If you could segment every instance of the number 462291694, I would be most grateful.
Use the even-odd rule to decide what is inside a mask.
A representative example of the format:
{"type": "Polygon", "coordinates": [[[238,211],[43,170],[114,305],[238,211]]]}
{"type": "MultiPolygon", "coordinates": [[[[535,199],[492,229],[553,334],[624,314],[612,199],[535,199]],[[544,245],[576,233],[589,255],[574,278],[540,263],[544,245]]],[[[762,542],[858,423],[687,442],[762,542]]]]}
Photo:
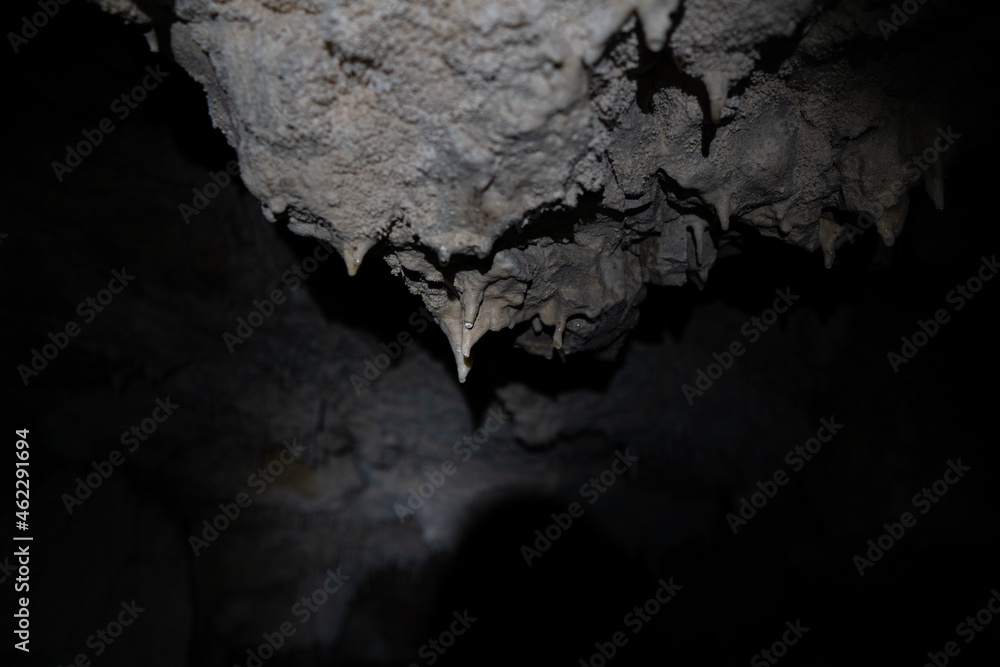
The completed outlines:
{"type": "Polygon", "coordinates": [[[16,454],[17,458],[15,476],[16,476],[15,491],[16,505],[19,511],[15,514],[20,521],[27,522],[29,503],[29,473],[28,469],[29,447],[27,440],[28,429],[15,431],[18,438],[16,445],[16,454]]]}

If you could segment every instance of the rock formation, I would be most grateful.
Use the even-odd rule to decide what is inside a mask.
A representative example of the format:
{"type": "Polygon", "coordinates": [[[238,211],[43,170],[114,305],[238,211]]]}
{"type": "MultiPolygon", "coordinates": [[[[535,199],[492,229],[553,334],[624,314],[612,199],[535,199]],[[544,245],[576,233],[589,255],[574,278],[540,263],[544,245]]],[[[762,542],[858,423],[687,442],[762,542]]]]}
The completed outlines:
{"type": "Polygon", "coordinates": [[[903,230],[911,187],[922,181],[938,207],[943,206],[943,173],[954,139],[935,50],[890,54],[890,38],[904,41],[884,4],[862,0],[630,0],[514,0],[499,3],[482,0],[182,0],[172,3],[100,0],[104,7],[153,26],[176,59],[206,89],[212,119],[238,153],[242,177],[270,220],[285,221],[294,232],[328,241],[340,251],[352,275],[368,253],[378,253],[426,305],[450,341],[461,380],[470,371],[474,345],[486,332],[515,327],[521,347],[540,355],[614,349],[635,322],[646,284],[671,285],[705,280],[720,250],[741,234],[764,234],[821,253],[829,266],[858,216],[875,226],[887,245],[903,230]],[[914,163],[928,149],[934,159],[914,163]]]}

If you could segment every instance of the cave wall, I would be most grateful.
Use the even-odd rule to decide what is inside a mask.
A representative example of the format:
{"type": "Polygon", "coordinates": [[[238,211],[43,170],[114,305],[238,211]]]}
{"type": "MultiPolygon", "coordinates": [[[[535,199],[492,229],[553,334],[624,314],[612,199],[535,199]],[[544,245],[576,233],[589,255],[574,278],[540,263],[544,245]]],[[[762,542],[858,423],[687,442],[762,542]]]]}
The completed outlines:
{"type": "MultiPolygon", "coordinates": [[[[622,627],[622,616],[671,577],[685,588],[614,661],[745,662],[779,636],[785,620],[813,623],[794,660],[917,662],[955,638],[955,623],[982,607],[995,581],[997,501],[991,415],[997,356],[992,334],[995,285],[987,283],[959,309],[946,297],[991,258],[998,236],[987,207],[996,134],[986,126],[962,127],[945,212],[916,190],[904,233],[888,248],[865,199],[899,176],[894,136],[905,116],[885,89],[929,86],[932,76],[889,76],[931,57],[893,33],[898,58],[800,51],[823,22],[801,35],[814,7],[798,4],[785,24],[782,57],[805,61],[800,74],[740,69],[774,61],[716,63],[733,81],[716,126],[695,63],[717,61],[651,3],[634,19],[623,11],[611,51],[580,56],[613,90],[587,91],[566,119],[607,134],[605,181],[587,181],[575,200],[562,199],[531,221],[471,227],[492,245],[480,259],[474,240],[455,248],[446,267],[415,238],[387,236],[369,250],[375,257],[350,276],[336,257],[319,260],[321,224],[378,225],[374,208],[327,220],[309,208],[325,194],[406,210],[458,239],[468,219],[439,220],[432,205],[483,165],[462,165],[461,179],[423,168],[424,187],[401,187],[393,171],[381,182],[364,169],[406,167],[377,154],[340,182],[320,149],[315,164],[283,162],[313,139],[302,136],[286,152],[213,129],[228,88],[205,111],[204,81],[170,60],[175,31],[243,31],[240,2],[216,16],[176,2],[188,26],[156,31],[159,53],[149,53],[148,24],[128,25],[87,5],[68,5],[11,60],[11,87],[19,95],[3,180],[9,212],[0,240],[3,346],[9,357],[3,416],[10,429],[30,427],[33,460],[32,661],[68,665],[81,651],[102,664],[235,665],[289,619],[296,632],[267,664],[428,664],[418,650],[466,606],[479,616],[470,634],[440,661],[510,664],[537,637],[538,655],[573,664],[622,627]],[[594,308],[576,330],[568,312],[562,354],[552,351],[559,310],[508,331],[503,309],[481,319],[517,279],[491,280],[499,248],[532,278],[528,298],[594,308]],[[827,270],[821,257],[822,216],[781,231],[799,205],[769,219],[775,192],[751,181],[788,173],[804,212],[828,189],[856,202],[828,213],[837,226],[855,225],[827,270]],[[973,469],[863,578],[853,560],[959,457],[973,469]],[[457,382],[454,341],[437,329],[457,303],[462,270],[488,284],[472,333],[497,330],[477,344],[477,373],[457,382]],[[574,500],[586,508],[584,517],[529,567],[521,550],[574,500]],[[85,642],[133,599],[144,609],[138,622],[100,656],[85,642]],[[793,479],[743,528],[728,518],[780,468],[793,479]],[[917,355],[896,367],[888,357],[941,307],[952,317],[917,355]],[[580,490],[626,450],[638,460],[592,506],[580,490]],[[831,418],[844,428],[799,472],[785,458],[831,418]],[[26,382],[20,369],[71,320],[83,330],[26,382]],[[105,117],[116,126],[69,174],[52,169],[105,117]],[[89,322],[77,306],[107,287],[115,270],[136,278],[89,322]],[[125,461],[78,505],[66,498],[117,449],[125,461]],[[153,415],[159,399],[179,406],[132,452],[123,434],[153,415]],[[397,510],[450,459],[458,470],[413,513],[397,510]],[[150,67],[168,74],[122,119],[113,101],[146,79],[150,67]],[[344,582],[304,623],[293,605],[322,587],[332,569],[344,582]],[[704,196],[722,183],[736,185],[728,233],[704,196]],[[271,223],[260,208],[279,173],[294,197],[271,223]],[[735,341],[747,349],[701,393],[699,379],[735,341]],[[243,493],[252,501],[214,540],[205,528],[243,493]],[[797,297],[774,325],[756,326],[780,292],[797,297]],[[775,132],[772,113],[800,116],[807,109],[821,120],[775,132]],[[240,325],[269,298],[274,310],[244,338],[240,325]],[[644,31],[656,18],[671,40],[654,52],[644,31]],[[612,122],[590,120],[598,98],[620,109],[612,122]],[[615,209],[607,192],[620,173],[633,179],[615,209]],[[837,136],[826,122],[857,122],[845,138],[837,136]],[[391,275],[408,258],[426,263],[416,272],[391,275]],[[812,99],[823,80],[844,87],[812,99]],[[283,463],[284,442],[294,443],[295,462],[283,463]],[[262,472],[282,461],[259,495],[262,472]],[[769,152],[767,140],[802,142],[769,152]]],[[[535,140],[563,142],[507,169],[507,179],[553,170],[551,190],[567,187],[562,169],[594,166],[558,151],[580,150],[566,124],[544,123],[535,140]]],[[[577,46],[615,21],[558,14],[553,19],[577,46]]],[[[232,71],[270,91],[272,65],[232,54],[232,71]]],[[[289,4],[267,3],[259,19],[296,23],[313,14],[289,4]]],[[[998,649],[991,627],[961,649],[971,665],[998,649]]],[[[288,64],[289,89],[298,91],[311,53],[305,47],[288,64]]],[[[371,147],[407,152],[419,145],[375,133],[371,147]]],[[[934,104],[978,113],[973,104],[929,88],[934,104]]],[[[532,211],[510,180],[500,205],[532,211]]],[[[15,608],[14,578],[5,574],[0,586],[6,610],[15,608]]],[[[908,26],[921,44],[936,35],[926,21],[908,26]]],[[[292,131],[262,115],[255,131],[292,131]]],[[[859,19],[863,40],[878,43],[877,27],[859,19]]],[[[499,132],[513,162],[524,144],[499,132]]],[[[421,140],[441,151],[455,149],[432,133],[421,140]]],[[[141,4],[157,26],[173,17],[141,4]]],[[[476,115],[437,90],[449,110],[476,115]]],[[[361,54],[356,75],[378,67],[361,54]]],[[[752,52],[761,35],[729,49],[752,52]]],[[[273,96],[312,108],[311,97],[273,96]]],[[[25,658],[5,645],[5,665],[25,658]]],[[[383,128],[370,112],[356,120],[383,128]]]]}
{"type": "MultiPolygon", "coordinates": [[[[908,35],[886,19],[886,3],[870,1],[708,0],[456,2],[191,1],[153,5],[143,16],[180,64],[206,89],[212,119],[238,153],[242,178],[270,220],[280,216],[294,232],[324,240],[338,249],[352,274],[374,246],[429,310],[451,343],[460,380],[471,370],[473,345],[487,332],[518,328],[521,347],[540,355],[602,349],[613,354],[632,325],[647,284],[676,285],[706,278],[719,248],[745,232],[777,238],[834,259],[847,223],[863,215],[890,245],[904,228],[911,187],[921,184],[939,208],[944,206],[944,172],[960,134],[984,119],[979,110],[949,103],[965,79],[946,43],[901,44],[908,35]],[[912,158],[938,146],[933,160],[917,165],[912,158]]],[[[118,0],[98,3],[133,18],[137,6],[118,0]]],[[[926,19],[918,15],[905,27],[908,32],[926,19]]]]}

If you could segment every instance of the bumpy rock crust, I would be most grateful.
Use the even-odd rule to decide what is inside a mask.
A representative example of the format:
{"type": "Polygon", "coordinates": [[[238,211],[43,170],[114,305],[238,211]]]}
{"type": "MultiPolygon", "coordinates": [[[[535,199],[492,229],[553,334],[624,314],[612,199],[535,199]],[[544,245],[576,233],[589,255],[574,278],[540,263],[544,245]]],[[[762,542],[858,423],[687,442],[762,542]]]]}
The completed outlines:
{"type": "MultiPolygon", "coordinates": [[[[520,345],[537,354],[614,348],[635,319],[645,284],[680,285],[693,275],[705,279],[721,244],[750,229],[822,253],[830,265],[849,216],[865,215],[890,245],[906,219],[909,188],[922,177],[936,204],[943,205],[942,162],[923,172],[907,167],[909,157],[932,144],[944,112],[925,102],[929,78],[916,55],[888,58],[879,24],[884,8],[867,0],[570,0],[177,0],[167,21],[172,54],[207,91],[213,120],[237,150],[243,179],[272,221],[282,216],[296,233],[324,239],[339,248],[352,275],[376,244],[392,269],[425,303],[451,342],[461,379],[470,371],[472,345],[488,331],[518,327],[520,345]]],[[[134,20],[161,22],[162,5],[102,0],[101,4],[134,20]]]]}

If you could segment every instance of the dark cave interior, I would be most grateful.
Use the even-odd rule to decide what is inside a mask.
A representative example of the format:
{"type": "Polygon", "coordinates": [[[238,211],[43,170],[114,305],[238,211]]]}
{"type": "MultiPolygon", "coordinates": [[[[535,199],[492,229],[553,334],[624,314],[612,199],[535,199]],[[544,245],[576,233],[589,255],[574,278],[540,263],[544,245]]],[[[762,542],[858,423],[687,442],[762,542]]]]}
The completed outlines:
{"type": "MultiPolygon", "coordinates": [[[[476,370],[459,386],[448,342],[433,323],[413,334],[414,344],[362,394],[348,380],[380,344],[410,330],[420,305],[375,253],[349,278],[338,255],[319,267],[284,310],[231,352],[219,338],[251,302],[279,284],[283,269],[308,257],[316,244],[266,220],[242,183],[234,182],[186,225],[177,208],[237,155],[210,122],[202,88],[168,58],[149,52],[143,30],[75,1],[19,54],[6,53],[8,127],[3,180],[8,208],[0,242],[6,434],[30,428],[32,477],[31,657],[4,645],[2,664],[70,664],[84,652],[98,665],[246,665],[298,598],[339,561],[353,574],[350,589],[297,630],[296,638],[261,662],[270,666],[482,664],[775,664],[758,656],[799,620],[809,633],[780,652],[790,664],[924,664],[956,641],[955,664],[988,665],[1000,655],[1000,622],[960,635],[955,626],[985,607],[1000,584],[996,434],[998,281],[985,281],[968,299],[954,294],[995,257],[1000,229],[987,207],[1000,143],[994,126],[969,139],[948,174],[945,212],[915,191],[904,231],[890,248],[872,231],[841,248],[831,269],[815,254],[737,228],[704,286],[649,287],[636,325],[613,362],[585,353],[545,360],[514,347],[519,330],[489,334],[476,347],[476,370]],[[450,443],[483,424],[499,401],[513,418],[464,474],[487,491],[445,488],[403,526],[391,510],[396,499],[380,500],[375,490],[429,438],[450,443]],[[188,540],[281,440],[294,436],[308,443],[313,462],[281,477],[267,494],[199,557],[188,540]],[[107,102],[142,78],[149,65],[170,73],[61,183],[50,166],[68,143],[109,114],[107,102]],[[77,304],[106,285],[111,268],[126,267],[138,277],[26,386],[15,369],[78,313],[77,304]],[[64,496],[118,445],[118,433],[147,416],[154,400],[167,395],[183,407],[70,513],[64,496]],[[797,302],[693,402],[682,389],[786,288],[797,302]],[[133,597],[146,600],[146,616],[98,655],[87,639],[133,597]],[[591,507],[578,489],[628,447],[640,462],[591,507]],[[574,501],[585,510],[528,566],[522,551],[574,501]],[[791,477],[737,531],[729,518],[779,470],[791,477]],[[784,456],[815,435],[824,418],[844,427],[798,470],[784,456]],[[896,369],[887,357],[943,308],[949,318],[896,369]],[[906,511],[916,521],[859,575],[857,561],[906,511]],[[678,583],[677,597],[640,623],[626,614],[653,597],[664,580],[678,583]],[[464,609],[477,621],[444,652],[426,648],[464,609]],[[610,657],[599,653],[619,630],[628,638],[610,657]],[[365,473],[327,472],[333,460],[351,462],[365,473]],[[970,469],[954,483],[952,461],[970,469]],[[352,490],[336,498],[327,490],[342,483],[352,490]]],[[[6,566],[0,593],[8,620],[18,597],[6,566]]],[[[432,453],[416,464],[418,475],[441,457],[432,453]]]]}

